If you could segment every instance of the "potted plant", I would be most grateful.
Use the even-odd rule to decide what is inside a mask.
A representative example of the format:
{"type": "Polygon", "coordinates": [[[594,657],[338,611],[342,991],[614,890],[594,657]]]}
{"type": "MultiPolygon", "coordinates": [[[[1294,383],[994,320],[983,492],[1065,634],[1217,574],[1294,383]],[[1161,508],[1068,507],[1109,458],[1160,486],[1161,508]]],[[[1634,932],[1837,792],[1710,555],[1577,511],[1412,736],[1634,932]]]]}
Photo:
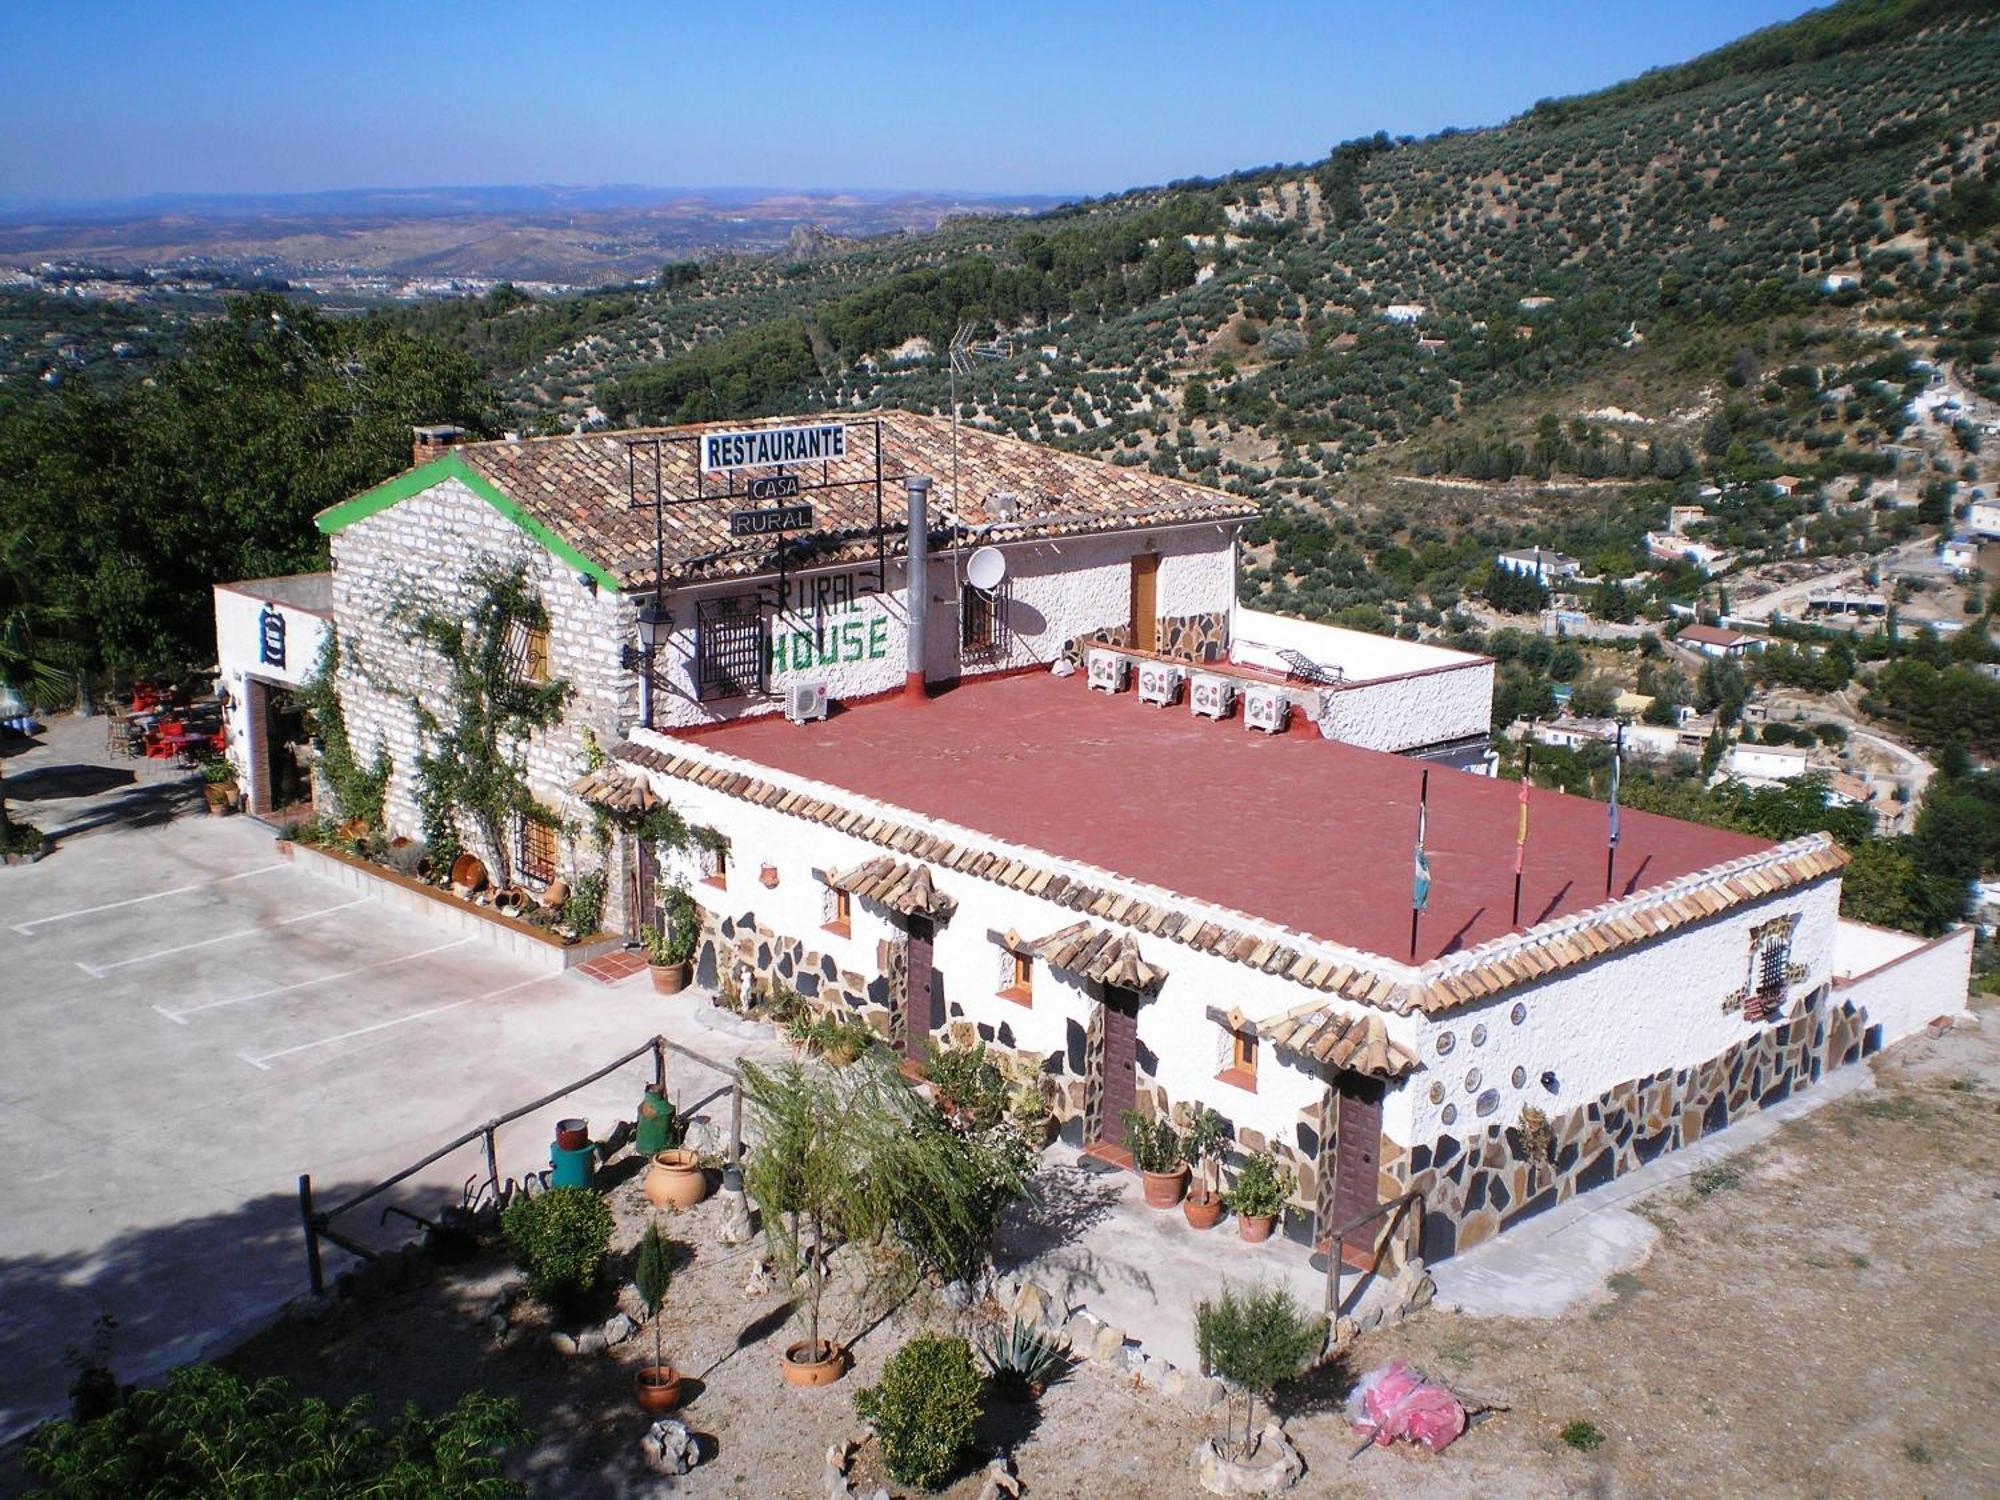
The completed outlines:
{"type": "Polygon", "coordinates": [[[654,1331],[655,1357],[653,1364],[640,1367],[634,1374],[634,1398],[641,1410],[652,1416],[669,1411],[680,1402],[683,1384],[675,1368],[664,1360],[662,1327],[664,1302],[673,1272],[671,1243],[656,1220],[650,1222],[638,1248],[635,1270],[635,1287],[654,1331]]]}
{"type": "Polygon", "coordinates": [[[1227,1138],[1222,1118],[1212,1109],[1197,1104],[1193,1109],[1182,1136],[1183,1152],[1194,1168],[1195,1184],[1182,1203],[1184,1215],[1192,1228],[1203,1230],[1210,1229],[1220,1220],[1224,1207],[1220,1184],[1221,1158],[1227,1138]]]}
{"type": "Polygon", "coordinates": [[[1126,1144],[1143,1179],[1145,1203],[1154,1208],[1172,1208],[1178,1204],[1186,1187],[1187,1167],[1178,1133],[1164,1115],[1150,1119],[1139,1110],[1127,1110],[1121,1116],[1126,1126],[1126,1144]]]}
{"type": "Polygon", "coordinates": [[[234,810],[241,798],[234,767],[226,758],[216,755],[202,760],[200,771],[204,785],[204,796],[209,814],[219,816],[234,810]]]}
{"type": "Polygon", "coordinates": [[[1249,1156],[1240,1168],[1234,1186],[1224,1196],[1225,1205],[1237,1216],[1240,1237],[1247,1241],[1260,1242],[1270,1237],[1277,1217],[1292,1193],[1293,1175],[1289,1169],[1281,1167],[1269,1152],[1261,1152],[1249,1156]]]}
{"type": "Polygon", "coordinates": [[[664,926],[657,928],[647,926],[643,934],[649,968],[656,992],[674,995],[685,989],[691,979],[691,962],[699,930],[694,902],[689,894],[678,886],[666,886],[661,889],[664,926]]]}

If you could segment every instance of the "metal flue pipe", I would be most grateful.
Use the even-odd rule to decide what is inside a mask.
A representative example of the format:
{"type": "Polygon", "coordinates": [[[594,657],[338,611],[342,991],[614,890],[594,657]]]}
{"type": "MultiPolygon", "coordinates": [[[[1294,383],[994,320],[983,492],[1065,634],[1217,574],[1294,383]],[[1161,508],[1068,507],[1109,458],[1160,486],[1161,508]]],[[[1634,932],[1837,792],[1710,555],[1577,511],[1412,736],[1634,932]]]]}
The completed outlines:
{"type": "Polygon", "coordinates": [[[908,523],[906,554],[906,612],[908,651],[906,669],[905,701],[919,704],[926,699],[925,666],[925,619],[928,601],[928,531],[927,498],[931,483],[928,477],[912,474],[906,480],[908,523]]]}

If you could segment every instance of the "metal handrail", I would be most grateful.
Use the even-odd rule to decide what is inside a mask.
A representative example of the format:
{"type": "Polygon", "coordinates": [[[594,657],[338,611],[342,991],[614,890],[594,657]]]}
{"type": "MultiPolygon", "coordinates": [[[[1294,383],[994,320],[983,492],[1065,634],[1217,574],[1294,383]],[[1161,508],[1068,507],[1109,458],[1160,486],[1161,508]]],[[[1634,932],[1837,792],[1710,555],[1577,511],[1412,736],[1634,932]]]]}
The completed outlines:
{"type": "MultiPolygon", "coordinates": [[[[648,1053],[653,1053],[655,1090],[665,1094],[667,1054],[672,1044],[662,1035],[657,1035],[590,1073],[465,1132],[405,1168],[326,1209],[315,1208],[310,1174],[301,1174],[298,1186],[301,1220],[306,1238],[309,1280],[315,1294],[325,1290],[319,1242],[323,1237],[354,1254],[371,1257],[374,1253],[332,1230],[330,1221],[404,1181],[448,1155],[478,1140],[483,1142],[487,1178],[497,1195],[500,1187],[496,1137],[500,1127],[530,1115],[624,1067],[648,1053]]],[[[685,1046],[674,1049],[695,1063],[727,1076],[732,1082],[725,1088],[714,1090],[692,1107],[698,1108],[728,1093],[733,1097],[728,1162],[737,1165],[741,1154],[741,1076],[735,1066],[708,1057],[685,1046]]]]}
{"type": "Polygon", "coordinates": [[[1332,1335],[1332,1324],[1340,1306],[1339,1285],[1342,1272],[1341,1242],[1348,1233],[1383,1216],[1399,1213],[1413,1205],[1417,1208],[1415,1222],[1420,1236],[1424,1193],[1413,1188],[1395,1198],[1379,1204],[1336,1228],[1326,1239],[1328,1263],[1324,1313],[1329,1323],[1329,1339],[1332,1335]]]}

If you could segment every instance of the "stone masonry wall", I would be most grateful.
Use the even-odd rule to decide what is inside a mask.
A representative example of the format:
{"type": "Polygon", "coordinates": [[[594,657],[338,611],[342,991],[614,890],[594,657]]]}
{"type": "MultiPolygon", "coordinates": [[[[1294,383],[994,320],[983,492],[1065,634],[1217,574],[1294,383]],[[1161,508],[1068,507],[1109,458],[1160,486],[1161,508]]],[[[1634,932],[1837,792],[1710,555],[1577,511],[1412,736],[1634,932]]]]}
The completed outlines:
{"type": "MultiPolygon", "coordinates": [[[[483,562],[504,566],[520,562],[549,615],[549,671],[569,681],[576,692],[563,722],[522,746],[529,781],[539,800],[572,822],[580,837],[562,839],[557,867],[568,876],[595,867],[600,856],[588,839],[589,811],[565,791],[582,769],[586,726],[607,742],[637,715],[638,681],[621,663],[618,645],[631,637],[629,602],[605,590],[587,588],[570,568],[453,478],[347,527],[332,538],[334,616],[342,646],[341,696],[356,753],[364,759],[386,746],[392,766],[384,817],[392,832],[415,837],[420,831],[413,774],[420,741],[411,698],[420,695],[440,717],[447,717],[441,667],[432,653],[410,641],[410,621],[424,608],[463,612],[477,595],[466,580],[483,562]]],[[[460,830],[469,847],[491,866],[492,851],[478,848],[472,828],[460,830]]],[[[614,907],[621,892],[614,861],[609,886],[614,907]]]]}
{"type": "Polygon", "coordinates": [[[1577,1194],[1596,1187],[1814,1083],[1829,1069],[1857,1061],[1863,1055],[1866,1015],[1847,1002],[1830,1003],[1825,987],[1814,991],[1795,1017],[1759,1030],[1736,1046],[1700,1064],[1647,1074],[1546,1122],[1546,1135],[1524,1127],[1525,1116],[1493,1123],[1472,1135],[1443,1134],[1390,1162],[1385,1143],[1384,1190],[1416,1187],[1427,1195],[1422,1250],[1426,1263],[1437,1263],[1577,1194]]]}

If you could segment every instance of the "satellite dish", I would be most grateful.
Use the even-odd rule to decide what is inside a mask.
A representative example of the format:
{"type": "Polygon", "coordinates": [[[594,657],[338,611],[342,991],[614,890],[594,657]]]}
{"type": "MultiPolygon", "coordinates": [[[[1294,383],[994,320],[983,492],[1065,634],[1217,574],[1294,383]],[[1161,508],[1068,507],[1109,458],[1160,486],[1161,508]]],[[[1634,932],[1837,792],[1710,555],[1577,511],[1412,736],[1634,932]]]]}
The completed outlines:
{"type": "Polygon", "coordinates": [[[997,548],[989,545],[980,547],[973,552],[968,559],[966,575],[968,582],[974,587],[986,592],[991,592],[999,586],[1006,574],[1006,563],[1003,553],[997,548]]]}

